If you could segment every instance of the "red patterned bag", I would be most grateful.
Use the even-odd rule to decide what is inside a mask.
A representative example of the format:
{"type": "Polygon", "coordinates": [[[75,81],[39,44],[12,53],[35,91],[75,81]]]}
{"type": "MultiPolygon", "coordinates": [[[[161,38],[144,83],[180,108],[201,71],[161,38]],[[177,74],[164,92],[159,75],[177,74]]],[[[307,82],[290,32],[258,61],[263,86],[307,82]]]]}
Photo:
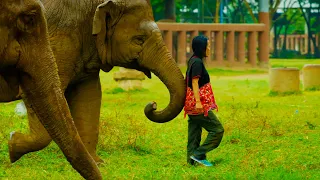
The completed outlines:
{"type": "Polygon", "coordinates": [[[208,116],[208,111],[216,109],[218,112],[218,107],[215,101],[214,95],[212,89],[210,82],[206,84],[199,89],[200,100],[203,107],[203,111],[201,112],[197,111],[196,108],[196,101],[193,90],[189,87],[188,86],[188,81],[190,70],[186,77],[187,88],[186,91],[186,96],[184,110],[185,112],[184,117],[186,117],[186,114],[193,115],[194,115],[204,114],[204,116],[208,116]]]}

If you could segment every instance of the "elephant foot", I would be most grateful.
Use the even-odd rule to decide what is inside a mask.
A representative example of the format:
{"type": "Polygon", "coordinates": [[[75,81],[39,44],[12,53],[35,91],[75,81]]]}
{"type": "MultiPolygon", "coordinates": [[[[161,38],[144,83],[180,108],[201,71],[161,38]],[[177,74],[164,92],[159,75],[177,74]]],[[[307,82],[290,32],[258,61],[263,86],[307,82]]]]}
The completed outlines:
{"type": "Polygon", "coordinates": [[[17,148],[16,144],[13,139],[16,134],[17,133],[13,131],[13,132],[10,133],[10,138],[8,142],[9,150],[10,162],[13,163],[20,159],[24,154],[25,154],[27,153],[21,152],[18,151],[18,146],[17,148]]]}

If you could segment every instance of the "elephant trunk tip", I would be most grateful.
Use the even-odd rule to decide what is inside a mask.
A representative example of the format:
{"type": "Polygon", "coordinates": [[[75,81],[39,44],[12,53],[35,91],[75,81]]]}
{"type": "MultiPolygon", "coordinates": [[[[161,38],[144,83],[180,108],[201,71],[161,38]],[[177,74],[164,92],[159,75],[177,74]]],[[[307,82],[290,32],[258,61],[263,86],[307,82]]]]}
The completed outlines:
{"type": "MultiPolygon", "coordinates": [[[[145,107],[144,110],[144,112],[147,118],[151,121],[158,123],[165,123],[163,122],[161,122],[154,119],[155,113],[155,112],[157,109],[157,103],[153,101],[153,102],[148,103],[145,107]]],[[[166,122],[168,121],[164,121],[166,122]]]]}

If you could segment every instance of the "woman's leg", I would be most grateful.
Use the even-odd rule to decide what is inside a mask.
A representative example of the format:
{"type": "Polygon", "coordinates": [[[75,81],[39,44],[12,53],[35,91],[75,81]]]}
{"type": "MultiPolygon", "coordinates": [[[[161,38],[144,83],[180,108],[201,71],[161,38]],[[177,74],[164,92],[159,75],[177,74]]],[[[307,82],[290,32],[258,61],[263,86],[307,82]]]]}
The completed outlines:
{"type": "Polygon", "coordinates": [[[194,116],[189,116],[188,125],[188,137],[187,154],[187,163],[192,165],[194,164],[194,160],[190,159],[190,156],[194,154],[192,153],[200,146],[201,138],[202,128],[199,124],[198,118],[200,117],[194,116]]]}
{"type": "Polygon", "coordinates": [[[208,134],[206,139],[204,143],[194,151],[194,154],[197,159],[204,159],[206,158],[206,154],[219,146],[223,136],[224,130],[223,126],[222,125],[216,116],[212,111],[209,111],[208,117],[203,117],[201,121],[199,121],[200,125],[206,130],[208,131],[208,134]]]}

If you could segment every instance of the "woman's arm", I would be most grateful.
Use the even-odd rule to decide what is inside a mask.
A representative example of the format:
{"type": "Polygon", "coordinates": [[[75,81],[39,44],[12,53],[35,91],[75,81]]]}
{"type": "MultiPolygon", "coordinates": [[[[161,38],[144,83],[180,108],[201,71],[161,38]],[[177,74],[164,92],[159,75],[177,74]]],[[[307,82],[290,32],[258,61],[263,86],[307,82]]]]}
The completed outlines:
{"type": "Polygon", "coordinates": [[[192,81],[192,86],[194,94],[196,101],[196,108],[199,112],[200,111],[203,109],[200,99],[199,88],[199,83],[198,85],[199,78],[193,78],[192,81]]]}

